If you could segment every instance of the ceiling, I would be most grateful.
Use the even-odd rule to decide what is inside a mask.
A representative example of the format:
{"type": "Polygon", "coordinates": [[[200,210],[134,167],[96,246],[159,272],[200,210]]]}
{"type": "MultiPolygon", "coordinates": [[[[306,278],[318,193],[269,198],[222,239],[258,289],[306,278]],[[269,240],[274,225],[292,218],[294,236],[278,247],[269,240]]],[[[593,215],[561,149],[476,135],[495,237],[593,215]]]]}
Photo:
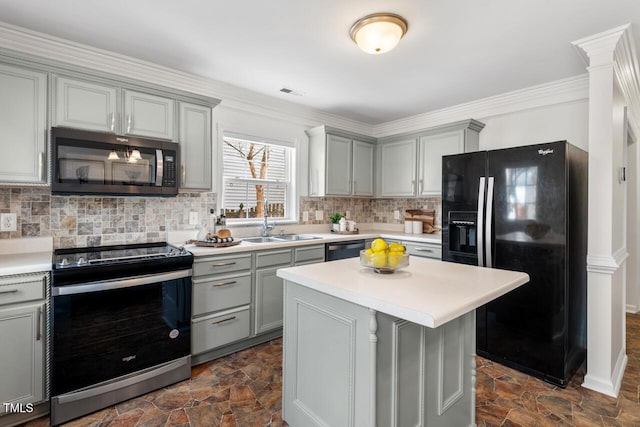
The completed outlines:
{"type": "Polygon", "coordinates": [[[448,0],[333,0],[311,1],[289,0],[181,0],[99,0],[0,0],[0,21],[224,82],[369,124],[378,124],[494,95],[585,73],[585,63],[570,42],[631,22],[636,46],[640,47],[640,0],[448,0]],[[369,55],[360,51],[348,36],[351,25],[362,16],[381,11],[395,12],[406,18],[409,24],[408,32],[397,48],[383,55],[369,55]],[[302,96],[280,93],[283,86],[301,92],[302,96]]]}

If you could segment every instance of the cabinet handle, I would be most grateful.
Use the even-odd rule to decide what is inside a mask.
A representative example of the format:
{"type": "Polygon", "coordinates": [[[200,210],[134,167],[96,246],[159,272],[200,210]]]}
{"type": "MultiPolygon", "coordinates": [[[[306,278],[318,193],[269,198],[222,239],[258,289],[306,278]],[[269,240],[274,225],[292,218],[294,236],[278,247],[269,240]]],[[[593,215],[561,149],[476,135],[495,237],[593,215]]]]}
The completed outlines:
{"type": "Polygon", "coordinates": [[[415,189],[416,181],[414,180],[412,180],[412,188],[411,193],[414,194],[415,194],[415,189]]]}
{"type": "Polygon", "coordinates": [[[127,129],[126,133],[129,134],[131,131],[131,127],[132,119],[131,114],[127,114],[127,129]]]}
{"type": "Polygon", "coordinates": [[[231,265],[235,265],[237,263],[234,261],[230,261],[232,262],[222,262],[211,264],[211,267],[217,268],[218,267],[222,267],[231,265]]]}
{"type": "Polygon", "coordinates": [[[112,112],[110,114],[110,123],[111,121],[110,127],[110,129],[113,133],[115,130],[115,114],[116,113],[112,112]]]}
{"type": "Polygon", "coordinates": [[[18,289],[14,289],[10,290],[0,291],[0,294],[10,294],[17,293],[18,291],[18,289]]]}
{"type": "Polygon", "coordinates": [[[39,179],[44,182],[46,179],[44,175],[45,170],[44,166],[45,160],[45,153],[40,151],[39,155],[38,172],[39,179]]]}
{"type": "Polygon", "coordinates": [[[212,284],[213,287],[218,287],[223,286],[232,285],[237,283],[237,281],[233,280],[234,281],[220,282],[212,284]]]}
{"type": "Polygon", "coordinates": [[[357,194],[357,181],[354,180],[353,183],[353,193],[354,195],[357,194]]]}
{"type": "Polygon", "coordinates": [[[431,249],[420,248],[416,248],[414,249],[418,252],[426,252],[431,253],[434,251],[431,249]]]}
{"type": "Polygon", "coordinates": [[[181,166],[181,186],[184,186],[186,181],[186,166],[184,162],[181,166]]]}
{"type": "Polygon", "coordinates": [[[232,316],[232,317],[225,319],[217,321],[212,322],[212,325],[215,325],[230,321],[235,320],[236,318],[236,316],[232,316]]]}
{"type": "Polygon", "coordinates": [[[41,317],[42,309],[39,307],[38,306],[37,313],[37,324],[36,337],[36,341],[40,341],[41,339],[41,317]]]}
{"type": "Polygon", "coordinates": [[[423,179],[420,179],[419,182],[419,194],[422,194],[423,192],[423,179]]]}

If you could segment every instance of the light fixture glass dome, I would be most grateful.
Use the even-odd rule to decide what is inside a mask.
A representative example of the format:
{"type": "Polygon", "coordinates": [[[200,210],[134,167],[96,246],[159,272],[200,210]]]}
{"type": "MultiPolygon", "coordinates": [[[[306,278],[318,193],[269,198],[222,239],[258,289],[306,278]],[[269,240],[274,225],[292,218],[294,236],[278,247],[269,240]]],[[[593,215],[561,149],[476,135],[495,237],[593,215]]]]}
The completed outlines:
{"type": "Polygon", "coordinates": [[[377,14],[368,15],[354,23],[350,31],[351,37],[358,46],[365,52],[372,54],[379,54],[387,52],[394,48],[407,31],[407,23],[405,19],[398,15],[390,13],[375,13],[377,14]]]}

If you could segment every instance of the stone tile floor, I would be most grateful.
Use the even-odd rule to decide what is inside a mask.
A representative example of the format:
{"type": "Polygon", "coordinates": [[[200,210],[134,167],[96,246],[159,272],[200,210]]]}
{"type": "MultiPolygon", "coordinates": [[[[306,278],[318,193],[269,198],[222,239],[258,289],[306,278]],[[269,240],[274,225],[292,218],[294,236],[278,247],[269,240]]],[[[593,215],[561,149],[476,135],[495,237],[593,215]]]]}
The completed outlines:
{"type": "MultiPolygon", "coordinates": [[[[191,379],[89,415],[65,425],[76,427],[182,426],[241,427],[278,427],[287,425],[281,418],[282,360],[282,340],[278,339],[192,368],[191,379]]],[[[565,390],[482,358],[477,357],[477,374],[476,423],[482,427],[524,427],[567,426],[640,427],[640,314],[627,315],[627,352],[629,360],[619,397],[615,399],[580,387],[582,376],[577,374],[565,390]]],[[[28,422],[25,427],[43,427],[49,425],[47,417],[28,422]]]]}

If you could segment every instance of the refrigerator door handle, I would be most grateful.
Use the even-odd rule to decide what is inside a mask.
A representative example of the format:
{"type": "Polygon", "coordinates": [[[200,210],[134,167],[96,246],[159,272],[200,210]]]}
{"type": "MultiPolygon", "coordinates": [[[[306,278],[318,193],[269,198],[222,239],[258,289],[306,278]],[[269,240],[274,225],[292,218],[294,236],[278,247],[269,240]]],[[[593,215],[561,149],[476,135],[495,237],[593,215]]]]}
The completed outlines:
{"type": "Polygon", "coordinates": [[[492,268],[493,268],[492,255],[492,211],[493,205],[494,183],[494,177],[488,177],[487,201],[486,206],[486,218],[485,237],[487,249],[486,254],[486,266],[492,268]]]}
{"type": "Polygon", "coordinates": [[[484,208],[485,186],[485,177],[480,177],[479,180],[478,198],[477,215],[477,219],[476,224],[477,230],[476,234],[477,238],[477,248],[478,266],[483,267],[484,265],[484,249],[483,234],[484,226],[483,222],[484,218],[484,208]]]}

